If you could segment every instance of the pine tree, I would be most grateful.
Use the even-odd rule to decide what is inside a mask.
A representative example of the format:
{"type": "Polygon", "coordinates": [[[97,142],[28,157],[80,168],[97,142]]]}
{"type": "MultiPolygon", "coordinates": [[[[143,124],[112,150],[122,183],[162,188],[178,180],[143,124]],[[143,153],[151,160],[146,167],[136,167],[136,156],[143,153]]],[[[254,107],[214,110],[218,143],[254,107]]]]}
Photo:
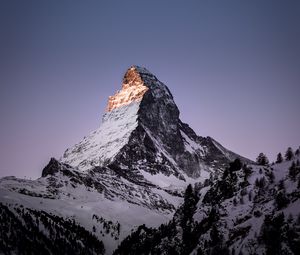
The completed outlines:
{"type": "Polygon", "coordinates": [[[295,162],[293,160],[292,164],[289,169],[289,176],[293,182],[294,181],[296,180],[297,170],[295,162]]]}
{"type": "Polygon", "coordinates": [[[286,195],[284,191],[279,191],[276,196],[275,199],[275,204],[279,210],[286,207],[289,203],[290,202],[286,195]]]}
{"type": "Polygon", "coordinates": [[[270,183],[274,183],[275,176],[273,172],[269,172],[271,173],[267,176],[269,177],[270,183]]]}
{"type": "Polygon", "coordinates": [[[198,198],[196,194],[195,194],[191,184],[189,184],[186,189],[184,196],[183,212],[182,225],[184,226],[189,222],[187,221],[191,221],[194,213],[196,209],[196,205],[198,201],[198,198]]]}
{"type": "Polygon", "coordinates": [[[281,230],[284,224],[284,214],[282,213],[277,216],[272,218],[271,215],[269,215],[265,216],[264,222],[261,229],[261,238],[264,243],[265,243],[266,247],[266,254],[269,255],[277,255],[282,254],[281,251],[281,246],[282,230],[281,230]]]}
{"type": "Polygon", "coordinates": [[[242,169],[243,169],[244,174],[244,178],[246,181],[251,174],[252,172],[252,169],[245,164],[244,164],[242,169]]]}
{"type": "Polygon", "coordinates": [[[236,159],[232,162],[229,163],[229,171],[232,172],[240,170],[242,167],[243,166],[240,160],[241,159],[236,158],[238,159],[236,159]]]}
{"type": "Polygon", "coordinates": [[[280,153],[278,153],[276,163],[281,163],[283,160],[282,154],[280,153]]]}
{"type": "Polygon", "coordinates": [[[213,224],[213,225],[210,232],[210,244],[211,248],[209,254],[212,255],[218,255],[220,254],[225,255],[229,255],[229,249],[224,244],[224,238],[217,228],[216,224],[213,224]]]}
{"type": "Polygon", "coordinates": [[[213,225],[210,232],[210,236],[211,246],[215,246],[219,244],[222,241],[221,236],[217,228],[216,224],[213,224],[213,225]]]}
{"type": "Polygon", "coordinates": [[[298,156],[300,155],[300,149],[299,148],[295,151],[295,155],[298,156]]]}
{"type": "Polygon", "coordinates": [[[269,164],[269,161],[267,157],[264,153],[260,153],[257,158],[256,160],[259,165],[265,165],[269,164]]]}
{"type": "Polygon", "coordinates": [[[255,181],[255,186],[259,188],[259,189],[263,189],[266,185],[266,181],[265,177],[263,177],[259,179],[257,178],[255,181]]]}
{"type": "Polygon", "coordinates": [[[197,195],[191,185],[192,184],[189,184],[186,189],[184,197],[184,201],[182,209],[182,213],[181,226],[183,231],[182,234],[182,242],[181,253],[184,254],[188,254],[191,252],[190,249],[193,245],[192,246],[193,238],[193,222],[194,224],[193,216],[195,212],[196,208],[196,205],[198,201],[199,200],[197,195]]]}
{"type": "Polygon", "coordinates": [[[293,151],[291,147],[288,147],[288,148],[285,154],[285,159],[288,161],[292,159],[293,159],[294,155],[293,151]]]}

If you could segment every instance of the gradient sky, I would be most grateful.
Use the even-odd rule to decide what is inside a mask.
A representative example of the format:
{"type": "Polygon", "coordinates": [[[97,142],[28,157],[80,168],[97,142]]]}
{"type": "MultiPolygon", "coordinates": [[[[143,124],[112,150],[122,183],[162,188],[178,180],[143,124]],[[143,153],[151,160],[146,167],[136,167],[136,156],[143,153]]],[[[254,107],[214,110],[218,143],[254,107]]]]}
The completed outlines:
{"type": "Polygon", "coordinates": [[[0,176],[11,175],[35,178],[40,176],[42,169],[52,156],[59,157],[66,148],[78,142],[91,131],[98,127],[109,96],[121,87],[122,76],[128,67],[134,64],[146,67],[169,87],[181,112],[181,119],[189,124],[200,136],[211,136],[228,148],[254,160],[260,151],[265,152],[272,161],[280,150],[284,152],[288,146],[299,147],[300,141],[300,1],[251,0],[247,1],[113,1],[52,1],[27,1],[0,0],[0,120],[0,176]]]}

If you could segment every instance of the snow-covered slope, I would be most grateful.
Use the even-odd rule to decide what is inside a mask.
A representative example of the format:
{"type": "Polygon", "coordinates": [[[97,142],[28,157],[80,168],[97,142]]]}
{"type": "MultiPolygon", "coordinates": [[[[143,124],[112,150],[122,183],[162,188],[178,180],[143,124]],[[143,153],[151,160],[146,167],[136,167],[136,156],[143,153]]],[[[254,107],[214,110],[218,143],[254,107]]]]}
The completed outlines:
{"type": "Polygon", "coordinates": [[[300,254],[300,157],[296,156],[291,160],[268,166],[254,165],[242,166],[237,160],[226,169],[222,176],[197,184],[194,189],[190,187],[186,190],[184,203],[176,212],[172,220],[156,229],[150,229],[142,225],[122,242],[115,254],[138,254],[141,250],[145,254],[254,254],[300,254]]]}
{"type": "MultiPolygon", "coordinates": [[[[87,172],[77,171],[68,166],[64,165],[57,166],[60,163],[52,159],[49,164],[45,169],[49,172],[48,168],[53,170],[60,169],[36,180],[24,180],[13,177],[8,177],[0,179],[0,203],[7,206],[17,215],[15,208],[26,208],[29,210],[43,211],[66,219],[74,220],[78,224],[95,235],[98,239],[103,241],[105,249],[107,254],[111,254],[121,240],[129,234],[132,229],[139,225],[143,224],[154,227],[169,220],[172,216],[176,208],[181,203],[182,198],[171,194],[155,186],[151,186],[141,183],[133,183],[125,179],[112,170],[105,168],[95,168],[87,172]],[[52,164],[57,167],[52,169],[52,164]],[[95,231],[92,230],[95,225],[95,231]]],[[[39,228],[43,229],[43,225],[40,224],[39,228]]],[[[30,216],[35,219],[35,214],[30,216]]]]}
{"type": "Polygon", "coordinates": [[[87,170],[94,166],[103,165],[114,158],[115,155],[119,152],[122,147],[126,145],[132,132],[137,126],[137,114],[139,107],[139,102],[133,102],[128,105],[123,106],[106,113],[103,117],[101,126],[86,137],[72,148],[66,150],[61,161],[77,167],[82,170],[87,170]]]}

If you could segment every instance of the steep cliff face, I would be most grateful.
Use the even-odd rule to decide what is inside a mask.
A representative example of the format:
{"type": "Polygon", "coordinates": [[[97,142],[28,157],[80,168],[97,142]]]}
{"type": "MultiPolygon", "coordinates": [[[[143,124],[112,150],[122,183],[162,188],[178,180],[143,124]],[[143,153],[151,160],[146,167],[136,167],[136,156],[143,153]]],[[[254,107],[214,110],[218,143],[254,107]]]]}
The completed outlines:
{"type": "Polygon", "coordinates": [[[217,171],[222,171],[229,161],[238,157],[247,162],[248,160],[227,150],[211,138],[200,137],[186,124],[182,123],[179,118],[179,112],[170,90],[151,73],[147,69],[133,65],[125,73],[121,90],[109,98],[107,109],[100,127],[76,145],[65,152],[61,160],[82,170],[88,170],[95,166],[101,166],[116,165],[125,171],[130,170],[132,174],[136,173],[138,175],[141,170],[153,174],[162,173],[168,176],[172,174],[179,178],[184,180],[184,174],[194,178],[200,177],[202,171],[208,172],[217,171]]]}

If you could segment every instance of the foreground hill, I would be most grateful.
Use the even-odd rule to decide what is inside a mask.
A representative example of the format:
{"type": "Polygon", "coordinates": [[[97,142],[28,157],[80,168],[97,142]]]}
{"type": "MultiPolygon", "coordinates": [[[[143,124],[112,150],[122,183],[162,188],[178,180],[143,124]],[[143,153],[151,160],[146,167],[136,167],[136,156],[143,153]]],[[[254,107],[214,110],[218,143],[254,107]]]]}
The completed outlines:
{"type": "Polygon", "coordinates": [[[243,165],[237,160],[229,166],[222,175],[201,184],[196,185],[194,189],[190,185],[186,190],[183,204],[179,207],[171,221],[155,229],[142,225],[121,243],[114,254],[273,254],[300,254],[300,173],[299,156],[292,160],[270,166],[248,165],[243,165]]]}

